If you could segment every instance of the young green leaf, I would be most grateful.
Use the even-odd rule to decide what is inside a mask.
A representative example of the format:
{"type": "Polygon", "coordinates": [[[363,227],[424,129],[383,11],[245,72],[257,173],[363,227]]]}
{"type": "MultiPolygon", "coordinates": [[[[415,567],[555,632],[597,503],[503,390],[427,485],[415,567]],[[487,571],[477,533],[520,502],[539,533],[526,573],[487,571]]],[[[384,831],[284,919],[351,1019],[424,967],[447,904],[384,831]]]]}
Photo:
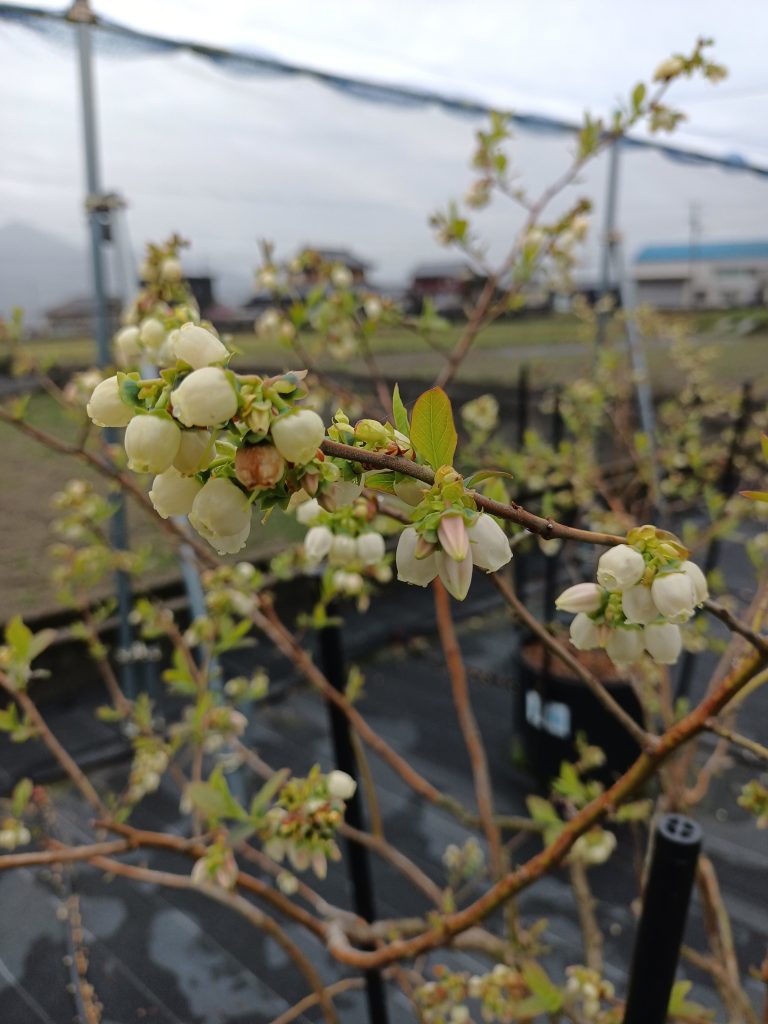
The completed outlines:
{"type": "Polygon", "coordinates": [[[410,437],[410,427],[407,412],[400,395],[398,384],[394,384],[392,403],[394,420],[396,429],[407,437],[410,437]]]}
{"type": "Polygon", "coordinates": [[[411,422],[411,440],[417,453],[435,470],[445,465],[452,465],[457,443],[457,434],[454,422],[450,400],[441,388],[433,388],[419,396],[414,406],[411,422]]]}

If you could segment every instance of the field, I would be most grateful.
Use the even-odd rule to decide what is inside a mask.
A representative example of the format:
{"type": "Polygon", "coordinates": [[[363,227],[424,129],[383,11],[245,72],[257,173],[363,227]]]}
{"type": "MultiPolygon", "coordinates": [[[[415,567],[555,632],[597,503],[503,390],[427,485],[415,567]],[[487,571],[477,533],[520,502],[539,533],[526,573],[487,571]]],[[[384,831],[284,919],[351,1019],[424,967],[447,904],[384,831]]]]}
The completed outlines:
{"type": "MultiPolygon", "coordinates": [[[[46,550],[50,543],[51,497],[72,476],[94,479],[89,467],[46,450],[9,427],[1,424],[3,500],[0,506],[0,564],[3,568],[3,585],[0,595],[0,622],[16,611],[26,614],[53,610],[57,604],[49,586],[46,550]]],[[[514,384],[523,363],[528,367],[534,388],[566,382],[589,372],[593,356],[583,324],[571,315],[515,320],[494,325],[478,340],[477,349],[461,370],[460,378],[481,388],[496,389],[514,384]]],[[[717,346],[714,370],[723,387],[738,386],[749,378],[759,395],[767,393],[768,375],[764,370],[768,332],[743,336],[710,331],[714,321],[693,321],[690,326],[701,329],[700,342],[717,346]]],[[[377,340],[374,353],[381,372],[390,384],[398,380],[431,381],[442,364],[442,357],[408,332],[388,331],[377,340]]],[[[293,353],[277,346],[265,346],[252,335],[241,335],[231,341],[241,352],[233,365],[273,370],[300,365],[293,353]]],[[[93,349],[91,338],[29,341],[30,350],[40,358],[64,368],[89,366],[93,349]]],[[[151,517],[131,509],[131,534],[153,548],[151,583],[176,575],[176,565],[151,517]]],[[[659,394],[671,394],[681,381],[670,363],[668,342],[661,338],[646,344],[652,383],[659,394]]],[[[42,427],[66,439],[74,438],[79,426],[42,393],[31,400],[30,418],[42,427]]],[[[276,514],[265,528],[254,530],[247,555],[274,551],[299,532],[294,520],[276,514]]],[[[362,360],[350,360],[341,366],[321,357],[319,366],[363,375],[367,370],[362,360]]],[[[453,327],[439,336],[439,346],[449,348],[461,328],[453,327]]],[[[311,335],[305,342],[312,347],[311,335]]]]}

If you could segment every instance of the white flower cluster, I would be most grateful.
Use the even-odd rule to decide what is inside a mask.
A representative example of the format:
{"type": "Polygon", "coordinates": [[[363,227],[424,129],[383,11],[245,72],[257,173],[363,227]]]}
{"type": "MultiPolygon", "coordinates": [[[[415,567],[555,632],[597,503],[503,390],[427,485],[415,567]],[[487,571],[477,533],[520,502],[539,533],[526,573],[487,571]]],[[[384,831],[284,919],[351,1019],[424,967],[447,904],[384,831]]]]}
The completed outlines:
{"type": "Polygon", "coordinates": [[[579,650],[604,649],[614,663],[621,669],[639,661],[645,652],[658,664],[673,665],[683,649],[680,627],[708,597],[706,578],[698,565],[686,559],[659,555],[660,544],[644,544],[641,550],[630,544],[620,544],[606,551],[598,561],[597,583],[582,583],[569,588],[558,597],[556,604],[559,610],[576,613],[570,628],[570,641],[579,650]]]}
{"type": "Polygon", "coordinates": [[[449,593],[458,600],[463,600],[469,591],[474,565],[487,572],[495,572],[510,561],[512,555],[508,539],[503,530],[491,516],[481,512],[468,527],[462,514],[449,511],[440,519],[437,535],[439,546],[426,543],[415,527],[406,527],[400,535],[396,555],[398,579],[424,588],[438,576],[449,593]]]}
{"type": "Polygon", "coordinates": [[[18,847],[28,845],[31,841],[31,834],[29,830],[20,820],[13,818],[6,818],[0,824],[0,849],[12,851],[18,847]]]}

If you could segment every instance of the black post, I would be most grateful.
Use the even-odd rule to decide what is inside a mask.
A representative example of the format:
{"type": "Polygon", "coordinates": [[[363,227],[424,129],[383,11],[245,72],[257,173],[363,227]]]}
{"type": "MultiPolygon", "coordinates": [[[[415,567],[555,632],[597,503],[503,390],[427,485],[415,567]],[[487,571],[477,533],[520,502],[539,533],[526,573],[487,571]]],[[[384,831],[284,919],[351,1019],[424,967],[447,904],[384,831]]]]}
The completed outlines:
{"type": "MultiPolygon", "coordinates": [[[[349,839],[346,844],[346,860],[351,883],[355,913],[369,922],[374,922],[376,914],[370,863],[367,849],[349,839]]],[[[319,630],[319,654],[322,671],[337,691],[343,692],[346,684],[346,672],[341,629],[337,624],[319,630]]],[[[336,766],[357,780],[357,766],[347,718],[333,703],[327,702],[336,766]]],[[[370,1024],[387,1024],[388,1018],[385,988],[380,971],[372,969],[365,971],[366,991],[370,1024]]],[[[346,803],[346,819],[351,826],[359,830],[367,829],[359,787],[346,803]]]]}
{"type": "Polygon", "coordinates": [[[680,814],[667,814],[660,820],[655,831],[651,862],[635,944],[623,1024],[664,1024],[680,951],[702,837],[701,827],[694,821],[680,814]]]}

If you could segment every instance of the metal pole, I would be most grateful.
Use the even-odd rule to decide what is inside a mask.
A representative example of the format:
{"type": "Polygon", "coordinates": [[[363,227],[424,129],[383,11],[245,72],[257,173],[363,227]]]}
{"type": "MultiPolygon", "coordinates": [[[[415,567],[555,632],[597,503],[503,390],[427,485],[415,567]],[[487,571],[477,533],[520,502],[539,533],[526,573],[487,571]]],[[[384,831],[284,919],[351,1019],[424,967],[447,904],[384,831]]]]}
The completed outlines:
{"type": "Polygon", "coordinates": [[[635,944],[623,1024],[665,1024],[680,951],[702,837],[701,827],[694,821],[680,814],[667,814],[659,822],[655,831],[651,862],[635,944]]]}
{"type": "MultiPolygon", "coordinates": [[[[352,887],[354,911],[368,922],[375,921],[375,904],[370,863],[367,850],[359,844],[350,840],[346,842],[347,864],[352,887]]],[[[343,692],[346,684],[346,672],[341,629],[336,624],[319,630],[319,650],[321,667],[326,677],[338,692],[343,692]]],[[[338,768],[357,780],[357,766],[347,718],[335,705],[329,702],[328,709],[336,764],[338,768]]],[[[365,971],[366,993],[370,1024],[388,1024],[388,1015],[385,989],[381,973],[375,969],[365,971]]],[[[359,788],[346,803],[346,818],[350,825],[359,830],[367,829],[359,788]]]]}
{"type": "MultiPolygon", "coordinates": [[[[101,369],[111,363],[109,314],[105,283],[105,263],[102,245],[102,215],[97,208],[101,190],[99,168],[92,53],[91,26],[93,15],[87,3],[81,0],[73,4],[68,16],[74,21],[77,36],[83,133],[94,306],[94,327],[97,346],[97,362],[101,369]]],[[[115,575],[118,606],[118,626],[119,648],[123,655],[120,661],[121,684],[129,699],[135,697],[137,689],[136,667],[130,659],[133,635],[129,620],[132,604],[130,581],[127,573],[119,571],[115,575]]],[[[110,522],[110,539],[114,548],[120,552],[128,547],[126,512],[122,495],[115,498],[115,512],[110,522]]],[[[113,427],[104,431],[107,443],[119,442],[119,433],[113,427]]]]}
{"type": "MultiPolygon", "coordinates": [[[[620,142],[615,138],[608,149],[608,172],[605,214],[601,255],[599,291],[599,300],[605,300],[611,288],[611,264],[615,239],[618,197],[619,162],[620,142]]],[[[609,311],[598,310],[597,320],[596,343],[599,348],[605,343],[608,323],[611,316],[609,311]]]]}

